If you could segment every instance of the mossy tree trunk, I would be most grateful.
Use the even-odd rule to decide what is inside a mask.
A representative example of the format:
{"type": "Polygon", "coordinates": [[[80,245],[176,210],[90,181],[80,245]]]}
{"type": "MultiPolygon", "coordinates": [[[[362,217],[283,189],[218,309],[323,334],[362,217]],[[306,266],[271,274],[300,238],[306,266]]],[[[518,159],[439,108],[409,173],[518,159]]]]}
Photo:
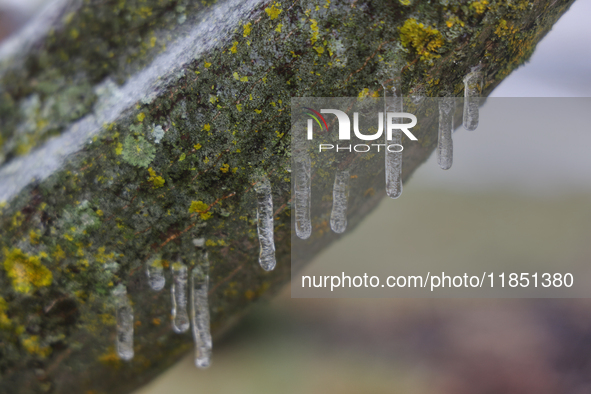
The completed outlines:
{"type": "MultiPolygon", "coordinates": [[[[290,96],[328,97],[370,95],[381,90],[381,85],[400,75],[404,94],[420,89],[432,97],[448,92],[461,96],[464,75],[480,63],[484,77],[483,97],[532,54],[533,48],[574,0],[403,1],[272,1],[94,0],[58,2],[28,29],[0,47],[0,262],[0,392],[15,393],[124,393],[134,389],[171,364],[192,346],[190,336],[173,334],[169,324],[170,294],[151,292],[145,281],[144,264],[155,255],[170,263],[179,259],[193,265],[195,249],[191,240],[204,237],[211,261],[209,300],[214,337],[230,325],[257,299],[271,295],[290,278],[290,96]],[[275,208],[276,270],[267,273],[259,267],[253,176],[265,173],[271,181],[275,208]],[[130,362],[119,361],[114,352],[115,320],[111,290],[120,283],[127,287],[135,312],[135,358],[130,362]]],[[[427,138],[405,155],[404,180],[431,154],[437,141],[427,138]]],[[[356,224],[384,195],[378,192],[351,207],[350,223],[356,224]]]]}

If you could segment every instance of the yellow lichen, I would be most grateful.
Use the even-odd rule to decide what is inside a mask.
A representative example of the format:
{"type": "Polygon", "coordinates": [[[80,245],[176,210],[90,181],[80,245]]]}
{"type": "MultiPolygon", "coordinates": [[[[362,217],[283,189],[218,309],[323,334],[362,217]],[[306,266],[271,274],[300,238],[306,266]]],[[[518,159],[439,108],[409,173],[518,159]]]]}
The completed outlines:
{"type": "Polygon", "coordinates": [[[95,257],[96,261],[100,263],[106,263],[106,262],[114,259],[115,257],[115,253],[113,252],[106,254],[105,252],[106,248],[104,247],[100,247],[99,246],[97,255],[95,257]]]}
{"type": "Polygon", "coordinates": [[[41,256],[30,256],[17,248],[13,248],[9,250],[5,248],[4,251],[5,259],[3,265],[7,275],[11,278],[14,289],[19,292],[27,294],[36,288],[49,286],[52,282],[53,277],[51,271],[44,266],[41,262],[41,256]]]}
{"type": "Polygon", "coordinates": [[[51,348],[48,346],[41,346],[39,342],[39,337],[35,335],[31,336],[28,336],[21,339],[21,342],[23,346],[29,353],[37,355],[43,358],[47,357],[51,352],[51,348]]]}
{"type": "Polygon", "coordinates": [[[283,10],[279,8],[278,9],[274,3],[271,7],[269,7],[265,8],[265,11],[271,20],[273,20],[277,18],[282,11],[283,10]]]}
{"type": "Polygon", "coordinates": [[[114,348],[110,348],[108,352],[98,357],[98,361],[105,365],[116,368],[120,367],[121,363],[122,363],[119,357],[114,350],[114,348]]]}
{"type": "Polygon", "coordinates": [[[453,16],[446,21],[446,26],[449,28],[453,27],[454,25],[458,24],[462,27],[466,26],[465,25],[465,24],[461,19],[456,16],[453,16]]]}
{"type": "Polygon", "coordinates": [[[146,18],[152,15],[152,8],[145,6],[137,9],[136,12],[141,18],[146,18]]]}
{"type": "Polygon", "coordinates": [[[31,230],[29,234],[29,236],[31,244],[35,245],[39,243],[40,233],[33,230],[31,230]]]}
{"type": "Polygon", "coordinates": [[[319,32],[319,28],[318,27],[317,22],[315,19],[311,19],[311,24],[310,28],[312,32],[311,43],[313,45],[315,44],[318,39],[319,32]]]}
{"type": "Polygon", "coordinates": [[[255,294],[252,290],[248,290],[245,292],[245,296],[248,300],[252,300],[254,298],[255,294]]]}
{"type": "Polygon", "coordinates": [[[488,5],[488,1],[486,0],[483,0],[479,1],[475,1],[470,4],[470,7],[474,9],[477,14],[481,14],[486,11],[487,5],[488,5]]]}
{"type": "Polygon", "coordinates": [[[17,228],[21,226],[23,222],[22,214],[21,211],[17,211],[13,217],[12,216],[11,224],[11,228],[17,228]]]}
{"type": "Polygon", "coordinates": [[[143,121],[145,118],[145,114],[142,112],[137,115],[137,119],[139,122],[143,122],[143,121]]]}
{"type": "Polygon", "coordinates": [[[11,319],[7,316],[6,312],[8,308],[8,305],[4,298],[0,296],[0,329],[6,329],[10,327],[12,323],[11,319]]]}
{"type": "Polygon", "coordinates": [[[247,37],[251,32],[251,29],[252,23],[250,22],[244,25],[243,26],[243,37],[247,37]]]}
{"type": "Polygon", "coordinates": [[[220,171],[224,173],[227,173],[229,170],[229,164],[224,164],[220,166],[220,171]]]}
{"type": "Polygon", "coordinates": [[[420,56],[420,60],[431,62],[433,59],[441,57],[436,52],[437,49],[443,46],[444,42],[442,34],[437,30],[433,28],[424,26],[424,24],[417,22],[415,18],[411,18],[406,20],[403,26],[399,28],[400,36],[402,45],[406,47],[411,46],[420,56]]]}
{"type": "Polygon", "coordinates": [[[190,213],[197,212],[197,213],[206,212],[209,208],[209,206],[205,203],[201,201],[192,201],[189,210],[190,213]]]}
{"type": "Polygon", "coordinates": [[[64,259],[65,257],[65,253],[61,247],[60,245],[57,245],[53,253],[52,252],[52,257],[58,262],[64,259]]]}
{"type": "Polygon", "coordinates": [[[100,314],[99,317],[104,325],[111,326],[115,326],[116,322],[114,315],[110,313],[103,313],[105,314],[100,314]]]}
{"type": "Polygon", "coordinates": [[[498,37],[511,36],[512,36],[519,31],[519,30],[505,20],[501,19],[495,31],[495,33],[498,37]]]}
{"type": "Polygon", "coordinates": [[[89,267],[89,263],[88,259],[80,259],[82,260],[78,260],[76,264],[78,267],[79,268],[84,271],[85,269],[89,267]]]}

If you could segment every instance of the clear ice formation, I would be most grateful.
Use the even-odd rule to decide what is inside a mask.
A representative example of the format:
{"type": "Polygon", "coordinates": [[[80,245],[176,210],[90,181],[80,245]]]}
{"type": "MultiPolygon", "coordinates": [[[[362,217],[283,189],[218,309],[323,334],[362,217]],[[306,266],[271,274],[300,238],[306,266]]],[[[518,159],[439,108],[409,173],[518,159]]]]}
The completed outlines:
{"type": "Polygon", "coordinates": [[[146,266],[146,274],[148,279],[148,283],[151,289],[155,291],[159,291],[163,289],[165,285],[164,268],[162,264],[162,260],[159,255],[147,261],[146,266]]]}
{"type": "Polygon", "coordinates": [[[477,128],[479,121],[479,110],[480,94],[482,82],[481,66],[472,67],[470,74],[469,72],[464,78],[464,98],[463,121],[463,127],[467,130],[471,131],[477,128]]]}
{"type": "Polygon", "coordinates": [[[134,322],[133,309],[127,295],[126,287],[119,285],[113,292],[113,296],[115,297],[116,313],[116,350],[119,358],[126,361],[131,360],[134,356],[133,340],[134,330],[134,322]]]}
{"type": "Polygon", "coordinates": [[[273,205],[270,182],[265,176],[255,185],[257,196],[257,229],[260,246],[259,262],[262,268],[267,271],[274,270],[276,263],[275,255],[274,232],[273,205]]]}
{"type": "Polygon", "coordinates": [[[347,209],[348,193],[349,173],[348,169],[343,171],[337,171],[335,178],[333,189],[333,201],[330,222],[331,229],[336,233],[342,233],[345,231],[347,224],[347,209]]]}
{"type": "Polygon", "coordinates": [[[307,150],[307,144],[303,130],[298,130],[294,135],[293,171],[294,181],[294,191],[295,229],[297,237],[301,239],[306,239],[310,237],[312,230],[310,217],[311,205],[311,161],[310,156],[307,150]]]}
{"type": "MultiPolygon", "coordinates": [[[[385,170],[386,192],[389,197],[393,199],[400,197],[402,190],[402,152],[390,152],[388,148],[385,151],[385,170]]],[[[389,112],[403,112],[403,100],[399,84],[395,84],[391,90],[392,94],[390,97],[388,94],[388,90],[384,89],[385,108],[384,117],[389,112]]],[[[387,133],[385,133],[385,141],[386,145],[398,144],[401,145],[402,139],[402,132],[399,128],[392,131],[392,140],[387,140],[387,133]]],[[[401,122],[401,119],[393,118],[394,123],[401,122]]],[[[395,147],[391,149],[397,150],[395,147]]]]}
{"type": "Polygon", "coordinates": [[[171,265],[173,280],[171,289],[172,303],[173,330],[177,333],[181,333],[187,331],[190,325],[187,310],[187,282],[188,278],[187,267],[183,264],[178,262],[171,265]]]}
{"type": "Polygon", "coordinates": [[[210,332],[210,320],[208,300],[209,264],[207,252],[201,252],[197,264],[193,269],[191,275],[191,311],[192,331],[195,348],[195,365],[199,368],[208,368],[211,362],[212,344],[212,340],[210,332]]]}
{"type": "Polygon", "coordinates": [[[440,99],[439,100],[439,124],[438,133],[437,156],[439,166],[445,170],[451,168],[453,161],[453,142],[452,137],[453,125],[454,107],[455,101],[453,97],[445,97],[440,99]]]}

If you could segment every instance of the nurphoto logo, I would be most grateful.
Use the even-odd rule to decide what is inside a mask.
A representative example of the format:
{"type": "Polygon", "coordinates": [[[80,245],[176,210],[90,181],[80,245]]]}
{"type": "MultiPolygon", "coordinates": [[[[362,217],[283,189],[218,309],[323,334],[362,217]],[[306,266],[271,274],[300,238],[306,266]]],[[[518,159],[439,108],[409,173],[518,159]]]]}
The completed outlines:
{"type": "MultiPolygon", "coordinates": [[[[356,138],[363,141],[374,141],[382,137],[384,130],[384,118],[386,121],[386,142],[393,140],[393,130],[401,130],[410,140],[418,140],[409,129],[417,125],[417,119],[415,115],[404,112],[386,112],[386,117],[382,111],[377,114],[378,122],[378,128],[376,132],[372,134],[363,134],[359,128],[359,112],[353,112],[353,131],[356,138]],[[402,119],[410,119],[410,123],[402,123],[402,119]]],[[[304,114],[310,116],[307,122],[307,140],[313,140],[314,132],[314,120],[322,132],[328,132],[328,124],[322,114],[330,114],[335,115],[338,125],[338,139],[341,141],[351,141],[351,122],[349,116],[343,111],[335,109],[320,109],[320,112],[308,107],[304,107],[304,114]]],[[[375,146],[379,152],[381,147],[385,147],[390,152],[400,152],[404,149],[401,144],[360,144],[343,146],[323,143],[319,145],[319,152],[334,150],[337,152],[342,151],[368,152],[375,146]]]]}

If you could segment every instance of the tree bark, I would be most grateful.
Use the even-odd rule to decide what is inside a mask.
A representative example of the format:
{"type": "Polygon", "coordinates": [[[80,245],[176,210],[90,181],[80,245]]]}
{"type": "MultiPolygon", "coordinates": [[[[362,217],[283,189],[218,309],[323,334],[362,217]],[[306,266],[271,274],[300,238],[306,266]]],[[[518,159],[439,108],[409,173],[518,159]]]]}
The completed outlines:
{"type": "MultiPolygon", "coordinates": [[[[0,393],[126,393],[151,379],[193,346],[189,334],[177,335],[170,329],[170,293],[151,291],[145,279],[145,264],[158,255],[166,266],[180,259],[190,266],[196,263],[194,240],[204,238],[211,262],[209,300],[213,337],[220,335],[258,299],[271,296],[290,278],[290,259],[290,97],[339,97],[381,94],[382,86],[400,78],[403,93],[422,91],[429,96],[463,93],[463,77],[476,65],[482,65],[484,97],[514,69],[528,59],[538,42],[575,0],[401,1],[319,1],[313,3],[227,0],[195,2],[166,0],[122,1],[57,1],[39,18],[0,48],[0,262],[0,393]],[[253,176],[267,175],[273,190],[277,268],[269,273],[259,268],[253,176]],[[126,286],[134,308],[134,360],[125,363],[116,357],[113,287],[126,286]]],[[[405,151],[403,181],[433,152],[437,141],[423,134],[418,145],[405,151]]],[[[348,211],[351,228],[385,195],[378,191],[354,202],[348,211]]],[[[324,245],[333,237],[327,231],[324,245]]]]}

